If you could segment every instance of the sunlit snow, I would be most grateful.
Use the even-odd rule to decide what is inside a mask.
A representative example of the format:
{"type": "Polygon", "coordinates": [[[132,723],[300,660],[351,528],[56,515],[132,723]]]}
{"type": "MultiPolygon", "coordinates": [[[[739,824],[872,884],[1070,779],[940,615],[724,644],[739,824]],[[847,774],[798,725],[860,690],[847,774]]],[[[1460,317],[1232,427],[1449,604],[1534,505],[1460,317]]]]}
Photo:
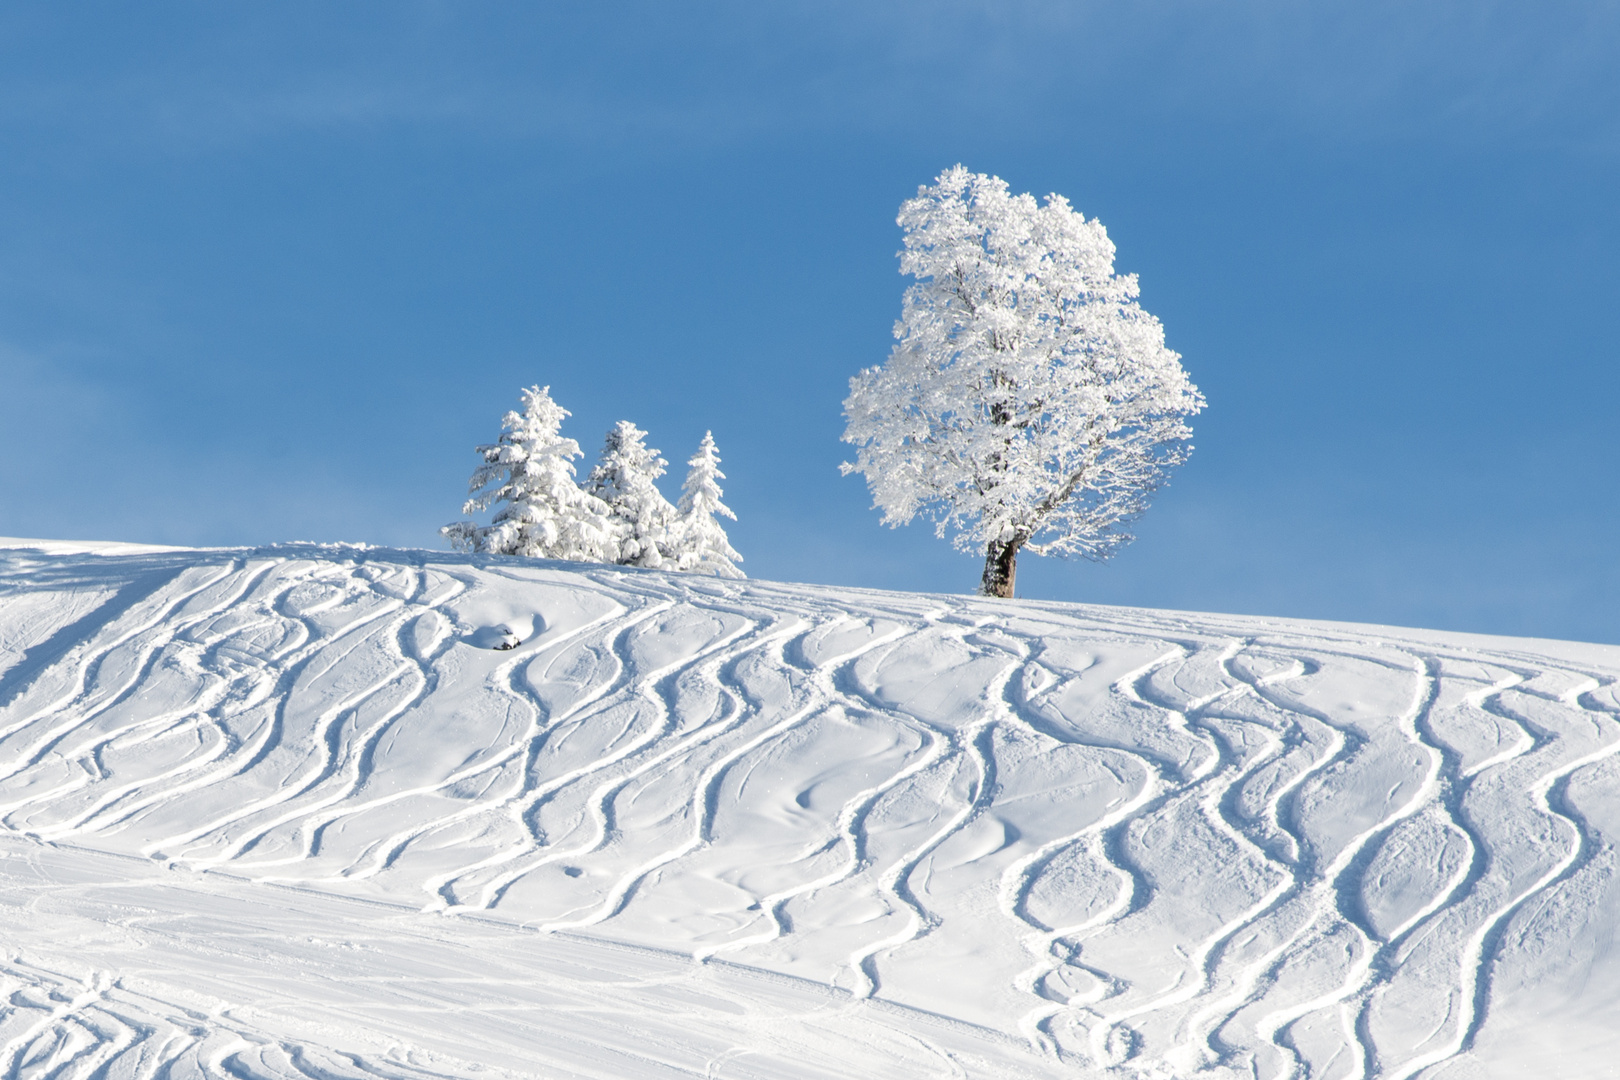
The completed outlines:
{"type": "Polygon", "coordinates": [[[1620,830],[1620,648],[1224,616],[861,591],[428,552],[309,546],[203,551],[8,541],[0,573],[0,1077],[746,1077],[1576,1077],[1612,1075],[1620,1045],[1614,837],[1620,830]]]}

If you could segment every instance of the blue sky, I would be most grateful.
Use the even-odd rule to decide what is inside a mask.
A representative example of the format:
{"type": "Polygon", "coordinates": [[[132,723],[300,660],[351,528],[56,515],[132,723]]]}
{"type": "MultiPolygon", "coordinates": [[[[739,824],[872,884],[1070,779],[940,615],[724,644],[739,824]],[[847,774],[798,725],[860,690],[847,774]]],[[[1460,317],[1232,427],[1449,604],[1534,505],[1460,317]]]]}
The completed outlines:
{"type": "Polygon", "coordinates": [[[1604,3],[930,3],[495,4],[17,4],[0,11],[0,534],[221,545],[311,538],[439,547],[436,526],[457,517],[476,443],[490,440],[522,384],[545,383],[574,416],[567,430],[593,455],[614,419],[634,419],[677,465],[712,427],[725,460],[736,543],[755,577],[966,592],[979,568],[921,526],[883,529],[860,481],[837,474],[847,378],[886,356],[899,303],[897,204],[952,163],[1003,176],[1016,191],[1058,192],[1105,225],[1210,406],[1195,424],[1196,453],[1136,529],[1140,540],[1108,564],[1025,557],[1018,589],[1026,597],[1395,623],[1620,642],[1620,435],[1616,431],[1620,264],[1620,8],[1604,3]]]}

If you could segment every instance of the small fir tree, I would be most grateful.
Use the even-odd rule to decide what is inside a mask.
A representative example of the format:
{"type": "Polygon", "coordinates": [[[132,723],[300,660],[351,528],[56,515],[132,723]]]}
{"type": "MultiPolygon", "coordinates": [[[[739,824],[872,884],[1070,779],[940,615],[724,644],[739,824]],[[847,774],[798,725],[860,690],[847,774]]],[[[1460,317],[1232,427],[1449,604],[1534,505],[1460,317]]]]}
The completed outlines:
{"type": "Polygon", "coordinates": [[[742,578],[747,577],[735,564],[743,561],[742,556],[732,548],[717,515],[736,520],[736,515],[721,502],[722,491],[716,481],[725,477],[719,468],[720,459],[711,433],[706,433],[696,453],[691,459],[680,502],[677,535],[674,546],[677,569],[723,577],[742,578]]]}
{"type": "Polygon", "coordinates": [[[559,436],[561,421],[570,414],[549,397],[549,387],[531,387],[522,391],[523,412],[508,411],[503,419],[503,429],[496,443],[476,448],[485,461],[472,474],[463,513],[476,513],[500,503],[489,527],[466,521],[449,524],[440,530],[457,550],[579,561],[614,561],[617,555],[608,506],[575,484],[573,459],[582,455],[576,440],[559,436]]]}
{"type": "Polygon", "coordinates": [[[676,518],[676,510],[659,491],[655,482],[664,473],[668,463],[644,443],[646,433],[628,421],[619,421],[607,434],[599,462],[589,475],[587,489],[610,508],[615,530],[619,564],[651,568],[661,567],[670,554],[671,530],[676,518]]]}

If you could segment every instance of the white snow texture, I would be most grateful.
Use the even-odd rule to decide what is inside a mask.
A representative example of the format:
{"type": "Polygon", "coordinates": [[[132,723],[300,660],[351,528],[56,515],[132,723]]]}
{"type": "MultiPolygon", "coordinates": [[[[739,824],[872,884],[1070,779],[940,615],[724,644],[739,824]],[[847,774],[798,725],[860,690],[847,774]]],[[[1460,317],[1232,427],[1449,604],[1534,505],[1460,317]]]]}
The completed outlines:
{"type": "Polygon", "coordinates": [[[12,543],[0,556],[0,1070],[8,1078],[663,1078],[1442,1077],[1611,1077],[1620,1048],[1615,837],[1620,834],[1620,649],[1331,624],[811,587],[486,556],[314,546],[194,551],[12,543]]]}

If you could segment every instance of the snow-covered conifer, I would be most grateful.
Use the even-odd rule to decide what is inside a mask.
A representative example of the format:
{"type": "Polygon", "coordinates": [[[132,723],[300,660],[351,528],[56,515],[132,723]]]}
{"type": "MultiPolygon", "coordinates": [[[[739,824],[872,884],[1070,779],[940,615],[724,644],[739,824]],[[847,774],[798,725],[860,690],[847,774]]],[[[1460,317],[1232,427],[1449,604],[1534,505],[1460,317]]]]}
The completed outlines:
{"type": "Polygon", "coordinates": [[[670,551],[670,531],[675,522],[676,510],[659,491],[655,482],[664,473],[668,463],[644,443],[646,433],[629,421],[619,421],[607,434],[599,462],[589,475],[587,489],[610,507],[617,538],[619,564],[653,568],[661,567],[670,551]]]}
{"type": "Polygon", "coordinates": [[[842,468],[864,475],[887,525],[905,524],[924,511],[963,550],[984,551],[983,593],[1012,596],[1017,554],[1022,549],[1103,559],[1132,538],[1120,528],[1146,509],[1150,495],[1190,453],[1188,418],[1205,403],[1165,341],[1161,323],[1137,304],[1137,278],[1114,273],[1114,246],[1099,221],[1088,220],[1060,196],[1011,195],[1005,181],[956,166],[902,205],[897,222],[905,232],[900,271],[917,279],[906,291],[888,362],[852,378],[844,440],[857,446],[856,461],[842,468]]]}
{"type": "Polygon", "coordinates": [[[549,387],[531,387],[522,391],[523,412],[508,411],[503,419],[503,429],[496,443],[476,448],[484,460],[472,475],[463,513],[476,513],[500,503],[489,527],[462,520],[440,530],[458,550],[582,561],[613,561],[617,555],[607,505],[575,484],[573,459],[582,455],[576,440],[559,436],[561,421],[570,414],[549,398],[549,387]]]}
{"type": "Polygon", "coordinates": [[[725,477],[719,468],[720,459],[711,433],[706,433],[690,462],[679,505],[679,517],[673,545],[677,569],[723,577],[742,578],[747,577],[735,564],[744,560],[732,547],[716,515],[736,520],[736,515],[721,502],[722,491],[716,481],[725,477]]]}

